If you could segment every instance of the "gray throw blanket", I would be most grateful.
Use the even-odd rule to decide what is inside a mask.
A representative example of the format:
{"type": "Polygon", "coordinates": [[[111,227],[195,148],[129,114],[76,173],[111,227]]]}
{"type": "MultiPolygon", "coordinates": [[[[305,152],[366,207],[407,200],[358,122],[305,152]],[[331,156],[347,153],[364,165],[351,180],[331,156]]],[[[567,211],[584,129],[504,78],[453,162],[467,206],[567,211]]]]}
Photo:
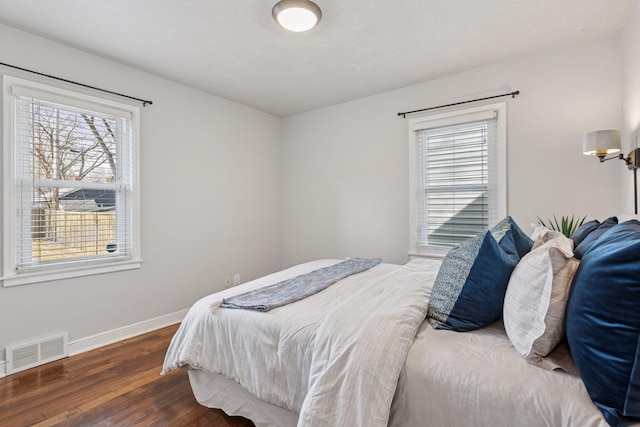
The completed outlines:
{"type": "Polygon", "coordinates": [[[315,270],[275,284],[223,299],[219,307],[228,308],[251,309],[266,312],[270,310],[305,298],[319,292],[340,280],[352,275],[365,271],[381,263],[381,259],[362,259],[357,258],[346,260],[337,264],[315,270]]]}

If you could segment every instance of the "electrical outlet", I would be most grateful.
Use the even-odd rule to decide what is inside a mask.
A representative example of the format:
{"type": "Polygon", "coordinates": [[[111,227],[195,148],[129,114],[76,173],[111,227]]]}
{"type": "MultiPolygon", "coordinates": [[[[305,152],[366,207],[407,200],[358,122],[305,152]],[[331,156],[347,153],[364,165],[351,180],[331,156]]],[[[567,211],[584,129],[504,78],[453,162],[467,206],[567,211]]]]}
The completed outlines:
{"type": "Polygon", "coordinates": [[[231,277],[229,276],[225,276],[224,280],[225,284],[225,286],[226,288],[231,287],[231,277]]]}
{"type": "Polygon", "coordinates": [[[233,280],[234,281],[233,285],[236,286],[240,284],[240,275],[239,273],[234,275],[233,280]]]}

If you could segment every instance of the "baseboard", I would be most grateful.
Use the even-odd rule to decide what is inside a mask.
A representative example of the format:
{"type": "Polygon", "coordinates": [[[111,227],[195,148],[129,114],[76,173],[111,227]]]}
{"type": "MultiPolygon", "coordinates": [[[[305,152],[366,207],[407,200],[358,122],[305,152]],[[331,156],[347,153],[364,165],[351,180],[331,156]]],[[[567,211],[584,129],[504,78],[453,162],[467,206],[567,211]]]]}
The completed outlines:
{"type": "Polygon", "coordinates": [[[91,336],[69,342],[69,347],[70,356],[88,351],[130,338],[149,332],[181,322],[188,311],[187,309],[181,311],[165,315],[123,327],[91,336]]]}
{"type": "MultiPolygon", "coordinates": [[[[114,343],[181,322],[186,314],[188,310],[187,309],[172,313],[126,326],[91,336],[69,342],[69,355],[71,356],[88,351],[114,343]]],[[[6,360],[0,360],[0,378],[6,377],[6,360]]]]}

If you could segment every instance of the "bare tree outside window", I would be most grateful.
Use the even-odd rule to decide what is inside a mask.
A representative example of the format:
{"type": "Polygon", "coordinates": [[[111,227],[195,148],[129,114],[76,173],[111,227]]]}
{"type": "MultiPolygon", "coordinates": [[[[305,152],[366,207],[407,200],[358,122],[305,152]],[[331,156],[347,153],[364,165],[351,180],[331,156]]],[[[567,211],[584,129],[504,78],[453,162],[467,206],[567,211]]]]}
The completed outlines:
{"type": "MultiPolygon", "coordinates": [[[[116,138],[113,129],[117,124],[103,117],[99,118],[40,104],[34,103],[32,116],[33,130],[32,147],[32,173],[34,178],[75,181],[112,182],[116,173],[115,151],[116,147],[116,138]]],[[[38,187],[39,195],[49,209],[59,209],[59,188],[52,188],[47,192],[43,191],[42,187],[38,187]]]]}

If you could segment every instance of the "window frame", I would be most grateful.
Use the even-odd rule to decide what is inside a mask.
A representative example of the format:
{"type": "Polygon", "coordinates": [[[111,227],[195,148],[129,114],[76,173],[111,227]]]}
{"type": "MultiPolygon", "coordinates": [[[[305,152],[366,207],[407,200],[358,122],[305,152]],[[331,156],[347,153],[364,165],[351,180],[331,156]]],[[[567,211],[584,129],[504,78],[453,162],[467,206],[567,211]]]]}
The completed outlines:
{"type": "Polygon", "coordinates": [[[139,181],[140,111],[138,107],[55,86],[6,74],[2,75],[3,119],[2,150],[3,155],[2,168],[3,190],[2,197],[3,203],[2,216],[3,238],[2,270],[0,280],[5,287],[121,271],[140,268],[142,263],[140,252],[140,186],[139,181]],[[128,209],[126,215],[128,224],[131,228],[128,237],[130,244],[129,256],[123,259],[96,259],[44,264],[30,271],[17,269],[16,238],[18,233],[16,209],[17,209],[16,196],[18,189],[16,154],[19,149],[17,139],[16,107],[19,96],[26,93],[43,100],[86,110],[111,114],[130,115],[132,143],[131,152],[133,157],[132,162],[131,188],[127,191],[128,209]]]}
{"type": "MultiPolygon", "coordinates": [[[[418,210],[417,155],[418,133],[421,130],[438,127],[472,122],[479,117],[492,111],[497,113],[497,121],[496,125],[497,135],[495,159],[496,163],[495,168],[489,168],[489,173],[493,173],[497,188],[497,205],[489,208],[495,210],[495,218],[494,222],[505,216],[507,211],[507,127],[506,102],[501,102],[473,107],[453,110],[437,114],[425,114],[408,119],[409,129],[409,222],[410,226],[409,233],[409,248],[408,255],[412,258],[433,258],[440,259],[444,257],[451,248],[440,246],[429,246],[420,248],[418,244],[418,210]]],[[[495,224],[490,223],[489,227],[495,224]]]]}

